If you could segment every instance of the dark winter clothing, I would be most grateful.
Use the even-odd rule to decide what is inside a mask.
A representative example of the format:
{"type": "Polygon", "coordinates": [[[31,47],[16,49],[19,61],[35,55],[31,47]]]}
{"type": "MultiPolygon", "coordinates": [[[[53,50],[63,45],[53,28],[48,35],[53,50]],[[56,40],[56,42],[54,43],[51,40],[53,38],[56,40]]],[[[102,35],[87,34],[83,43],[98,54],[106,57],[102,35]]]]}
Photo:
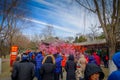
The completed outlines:
{"type": "Polygon", "coordinates": [[[109,61],[108,55],[104,55],[103,57],[104,67],[107,68],[108,68],[108,59],[109,61]]]}
{"type": "Polygon", "coordinates": [[[33,80],[34,76],[34,64],[26,60],[22,60],[21,62],[15,64],[13,67],[12,75],[11,76],[12,80],[33,80]]]}
{"type": "Polygon", "coordinates": [[[120,52],[116,52],[118,53],[115,53],[112,59],[118,70],[117,70],[113,72],[109,75],[108,80],[120,80],[120,52]]]}
{"type": "Polygon", "coordinates": [[[35,59],[36,63],[35,68],[35,76],[39,79],[37,80],[41,80],[40,71],[40,67],[41,69],[43,57],[41,53],[38,53],[35,59]]]}
{"type": "Polygon", "coordinates": [[[76,64],[74,61],[74,56],[73,55],[69,55],[69,58],[66,64],[65,69],[67,73],[66,78],[66,80],[76,80],[75,77],[76,64]]]}
{"type": "Polygon", "coordinates": [[[89,78],[92,74],[96,73],[100,73],[100,75],[99,80],[103,80],[104,76],[104,73],[103,73],[101,68],[95,64],[93,63],[88,63],[86,66],[84,74],[84,80],[89,80],[89,78]]]}
{"type": "Polygon", "coordinates": [[[42,80],[54,80],[54,75],[55,65],[53,59],[54,61],[54,57],[53,57],[49,55],[48,55],[44,58],[43,63],[42,67],[41,65],[40,73],[42,77],[42,80]]]}

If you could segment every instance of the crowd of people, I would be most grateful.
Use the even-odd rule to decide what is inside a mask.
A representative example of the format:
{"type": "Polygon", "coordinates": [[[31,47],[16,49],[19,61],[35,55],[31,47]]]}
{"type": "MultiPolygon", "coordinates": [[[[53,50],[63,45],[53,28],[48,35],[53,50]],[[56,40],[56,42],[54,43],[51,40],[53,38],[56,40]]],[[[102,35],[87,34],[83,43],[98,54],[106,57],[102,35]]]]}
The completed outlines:
{"type": "MultiPolygon", "coordinates": [[[[95,52],[92,53],[92,55],[87,55],[80,53],[79,52],[79,57],[76,61],[76,56],[72,54],[66,55],[61,53],[49,54],[44,55],[42,51],[38,52],[27,52],[23,53],[17,57],[15,62],[14,63],[11,72],[11,79],[14,80],[33,80],[35,76],[37,79],[38,80],[63,80],[63,72],[66,72],[66,80],[103,80],[104,76],[104,74],[102,70],[100,65],[101,63],[101,59],[97,53],[95,52]]],[[[110,78],[109,80],[111,80],[110,78]]]]}

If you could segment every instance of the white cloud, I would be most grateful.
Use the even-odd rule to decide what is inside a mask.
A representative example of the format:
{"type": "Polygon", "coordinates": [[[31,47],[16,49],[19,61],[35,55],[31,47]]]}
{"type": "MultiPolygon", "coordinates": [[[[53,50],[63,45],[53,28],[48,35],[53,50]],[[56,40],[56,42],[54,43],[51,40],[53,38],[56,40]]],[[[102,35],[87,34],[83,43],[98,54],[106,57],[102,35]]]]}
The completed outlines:
{"type": "Polygon", "coordinates": [[[24,18],[24,19],[38,24],[46,26],[48,25],[52,25],[55,29],[57,29],[67,32],[71,33],[76,34],[74,30],[69,29],[62,26],[58,26],[53,24],[49,24],[44,22],[33,19],[24,18]]]}
{"type": "MultiPolygon", "coordinates": [[[[81,32],[82,33],[84,29],[85,26],[86,28],[85,27],[86,31],[88,31],[88,27],[90,27],[90,25],[95,23],[96,25],[97,21],[97,20],[94,19],[97,17],[87,17],[89,15],[82,9],[84,8],[79,8],[81,7],[73,3],[70,5],[68,5],[62,2],[64,0],[60,1],[62,0],[54,0],[54,3],[52,3],[42,0],[36,0],[37,2],[42,3],[49,6],[53,7],[53,11],[48,10],[44,9],[43,11],[44,11],[50,15],[47,17],[52,17],[50,18],[54,20],[56,17],[56,22],[59,21],[57,22],[61,23],[61,25],[66,27],[69,28],[74,29],[76,33],[77,32],[81,32]],[[86,14],[86,19],[84,19],[84,14],[85,16],[86,14]]],[[[70,0],[68,0],[63,2],[67,2],[69,3],[72,1],[70,0]]]]}
{"type": "MultiPolygon", "coordinates": [[[[84,8],[81,8],[77,5],[73,3],[74,4],[68,5],[60,1],[64,1],[62,0],[53,0],[55,1],[51,3],[44,0],[35,0],[36,2],[46,5],[45,7],[51,8],[49,9],[51,10],[47,9],[46,9],[39,7],[32,6],[35,7],[38,11],[39,12],[44,12],[43,14],[41,13],[40,14],[36,13],[34,14],[38,15],[38,19],[32,18],[34,19],[27,19],[26,17],[26,20],[39,24],[46,26],[47,25],[51,25],[57,30],[55,31],[60,30],[65,31],[64,35],[65,34],[66,36],[68,32],[69,33],[72,35],[73,33],[73,35],[77,33],[83,33],[85,28],[85,33],[87,32],[88,34],[89,29],[87,28],[89,28],[91,24],[95,24],[98,23],[96,19],[96,17],[87,17],[89,15],[82,9],[84,8]],[[39,15],[40,15],[47,19],[49,21],[44,22],[46,21],[43,21],[40,17],[39,19],[39,15]],[[52,24],[51,22],[50,24],[49,20],[53,20],[52,24]],[[86,14],[86,19],[84,19],[84,14],[85,16],[86,14]],[[46,15],[47,14],[49,15],[46,15]]],[[[65,0],[66,3],[66,1],[68,2],[71,0],[65,0]]]]}

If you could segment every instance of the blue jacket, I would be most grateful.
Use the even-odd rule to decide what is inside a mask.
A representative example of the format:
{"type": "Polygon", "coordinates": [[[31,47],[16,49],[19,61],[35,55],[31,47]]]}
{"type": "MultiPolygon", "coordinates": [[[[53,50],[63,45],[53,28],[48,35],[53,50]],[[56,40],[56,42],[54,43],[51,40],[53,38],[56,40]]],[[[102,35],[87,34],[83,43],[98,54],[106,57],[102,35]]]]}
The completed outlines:
{"type": "Polygon", "coordinates": [[[93,55],[91,56],[89,56],[89,62],[87,63],[92,63],[97,64],[97,63],[93,55]]]}
{"type": "Polygon", "coordinates": [[[112,59],[118,70],[115,71],[110,74],[107,80],[120,80],[120,52],[118,52],[114,54],[112,59]]]}
{"type": "Polygon", "coordinates": [[[36,68],[40,68],[42,64],[43,57],[42,54],[38,53],[35,59],[36,63],[36,68]]]}
{"type": "Polygon", "coordinates": [[[58,54],[55,60],[56,62],[56,66],[55,73],[61,73],[62,69],[61,70],[62,66],[61,65],[62,57],[59,55],[58,54]]]}
{"type": "Polygon", "coordinates": [[[31,52],[28,54],[29,60],[32,60],[32,57],[34,53],[32,52],[31,52]]]}

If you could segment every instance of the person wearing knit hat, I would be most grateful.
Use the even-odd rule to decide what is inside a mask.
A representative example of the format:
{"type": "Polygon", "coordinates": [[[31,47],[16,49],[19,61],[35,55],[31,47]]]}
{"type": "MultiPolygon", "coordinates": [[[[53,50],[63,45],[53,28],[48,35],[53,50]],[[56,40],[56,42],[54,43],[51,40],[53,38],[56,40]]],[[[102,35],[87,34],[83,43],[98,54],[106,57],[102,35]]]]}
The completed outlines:
{"type": "Polygon", "coordinates": [[[21,58],[23,58],[20,60],[25,61],[23,60],[28,60],[28,55],[25,53],[23,53],[21,58]]]}

